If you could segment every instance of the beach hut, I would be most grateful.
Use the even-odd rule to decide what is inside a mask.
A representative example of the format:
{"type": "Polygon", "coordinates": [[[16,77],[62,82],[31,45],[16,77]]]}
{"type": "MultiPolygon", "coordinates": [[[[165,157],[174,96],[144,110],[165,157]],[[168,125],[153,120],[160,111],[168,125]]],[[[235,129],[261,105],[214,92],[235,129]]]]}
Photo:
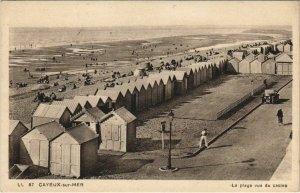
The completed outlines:
{"type": "Polygon", "coordinates": [[[71,115],[77,114],[78,113],[83,109],[79,102],[73,99],[65,99],[61,101],[54,101],[50,104],[52,105],[65,106],[67,106],[71,113],[71,115]]]}
{"type": "Polygon", "coordinates": [[[201,74],[200,78],[201,84],[205,82],[205,78],[204,80],[205,76],[204,68],[202,65],[200,68],[200,74],[201,74]]]}
{"type": "Polygon", "coordinates": [[[288,43],[283,46],[283,51],[286,52],[292,52],[292,45],[288,43]]]}
{"type": "Polygon", "coordinates": [[[262,63],[262,73],[269,74],[276,74],[276,64],[274,60],[272,59],[268,59],[262,63]]]}
{"type": "Polygon", "coordinates": [[[94,107],[97,107],[106,112],[110,110],[112,107],[112,100],[107,96],[92,95],[84,96],[78,96],[78,95],[74,97],[74,100],[76,100],[80,103],[83,104],[85,104],[87,107],[89,103],[92,106],[88,108],[94,107]]]}
{"type": "Polygon", "coordinates": [[[68,107],[60,105],[41,104],[40,103],[34,112],[31,119],[31,126],[32,128],[38,125],[40,125],[54,120],[66,127],[70,126],[70,119],[72,114],[68,108],[68,107]]]}
{"type": "Polygon", "coordinates": [[[222,74],[226,72],[226,68],[228,60],[225,58],[220,58],[218,62],[214,62],[218,64],[219,62],[220,66],[219,64],[220,68],[219,69],[221,75],[222,74]]]}
{"type": "MultiPolygon", "coordinates": [[[[218,66],[220,66],[220,63],[217,67],[217,64],[215,62],[213,65],[213,79],[214,79],[220,76],[221,72],[219,67],[218,69],[218,66]]],[[[224,64],[224,70],[225,68],[224,72],[225,72],[227,68],[227,64],[224,64]]]]}
{"type": "Polygon", "coordinates": [[[251,73],[250,63],[255,60],[255,56],[254,58],[253,55],[251,55],[251,54],[247,56],[244,60],[240,61],[239,66],[239,73],[251,73]]]}
{"type": "Polygon", "coordinates": [[[75,177],[94,175],[97,163],[97,153],[99,145],[98,135],[93,132],[86,124],[83,123],[70,128],[67,130],[52,141],[51,140],[50,157],[50,170],[51,174],[64,176],[75,177]]]}
{"type": "Polygon", "coordinates": [[[193,81],[193,87],[197,87],[198,85],[197,84],[198,72],[198,68],[196,64],[194,63],[195,64],[191,64],[186,67],[189,68],[192,70],[194,76],[193,81]]]}
{"type": "Polygon", "coordinates": [[[291,57],[285,53],[282,54],[275,58],[276,62],[276,73],[280,75],[292,75],[292,67],[293,61],[291,57]]]}
{"type": "Polygon", "coordinates": [[[139,80],[135,82],[136,88],[138,92],[138,98],[137,107],[137,111],[141,111],[145,109],[146,109],[147,98],[145,97],[147,97],[146,92],[146,90],[144,86],[142,81],[140,80],[139,80]]]}
{"type": "Polygon", "coordinates": [[[277,50],[280,52],[284,52],[284,46],[281,42],[281,44],[277,45],[277,50]]]}
{"type": "Polygon", "coordinates": [[[257,59],[253,60],[250,64],[250,73],[262,73],[261,69],[262,71],[262,62],[257,59]]]}
{"type": "Polygon", "coordinates": [[[164,85],[164,100],[169,100],[173,98],[174,94],[174,83],[170,76],[168,72],[166,73],[161,73],[162,80],[164,85]]]}
{"type": "Polygon", "coordinates": [[[126,108],[122,107],[118,109],[109,113],[104,117],[103,118],[101,122],[101,138],[102,142],[100,146],[101,151],[102,150],[106,150],[117,151],[125,152],[134,150],[135,146],[136,136],[136,122],[135,124],[136,117],[132,114],[126,109],[126,108]]]}
{"type": "Polygon", "coordinates": [[[213,76],[213,67],[212,66],[214,65],[210,64],[208,66],[208,70],[207,68],[208,72],[208,80],[212,80],[213,76]]]}
{"type": "Polygon", "coordinates": [[[201,67],[199,64],[197,67],[197,72],[198,70],[197,75],[198,73],[197,80],[197,86],[200,86],[202,82],[202,74],[201,67]]]}
{"type": "Polygon", "coordinates": [[[151,100],[152,106],[154,106],[158,104],[158,98],[157,100],[158,94],[158,85],[156,80],[155,77],[151,76],[150,76],[148,78],[150,85],[152,89],[151,90],[151,100]]]}
{"type": "Polygon", "coordinates": [[[150,83],[148,79],[149,78],[145,78],[143,82],[143,85],[146,90],[146,107],[148,108],[152,106],[152,88],[150,83]]]}
{"type": "Polygon", "coordinates": [[[99,134],[100,130],[100,124],[101,118],[106,114],[97,107],[91,107],[93,108],[86,109],[77,114],[71,119],[73,123],[73,126],[77,125],[81,123],[85,123],[87,125],[97,134],[99,134]]]}
{"type": "Polygon", "coordinates": [[[138,103],[139,91],[137,89],[135,84],[134,83],[133,81],[132,83],[124,85],[123,86],[127,88],[128,88],[129,91],[131,96],[131,110],[129,111],[133,112],[137,112],[138,110],[138,103]]]}
{"type": "Polygon", "coordinates": [[[175,85],[174,90],[175,95],[185,95],[187,92],[187,76],[185,71],[172,71],[173,75],[174,73],[175,79],[175,85]]]}
{"type": "Polygon", "coordinates": [[[158,82],[157,93],[157,103],[160,104],[164,101],[164,84],[160,75],[159,73],[157,77],[156,75],[157,84],[158,82]]]}
{"type": "Polygon", "coordinates": [[[55,121],[52,121],[36,126],[22,137],[20,143],[20,163],[22,164],[33,165],[38,165],[44,167],[49,167],[49,148],[50,142],[62,133],[63,133],[65,129],[62,125],[55,121]]]}
{"type": "Polygon", "coordinates": [[[19,162],[20,148],[19,150],[21,137],[22,136],[28,131],[28,129],[21,121],[17,120],[10,120],[9,123],[9,165],[11,165],[19,163],[19,162]]]}
{"type": "Polygon", "coordinates": [[[243,60],[245,57],[247,53],[247,51],[243,50],[238,50],[240,51],[236,51],[232,52],[232,56],[235,58],[240,59],[238,60],[243,60]]]}
{"type": "Polygon", "coordinates": [[[188,90],[191,90],[194,86],[194,71],[193,73],[192,69],[187,66],[188,67],[182,68],[178,68],[177,71],[184,71],[186,73],[187,77],[187,86],[188,90]]]}
{"type": "Polygon", "coordinates": [[[131,111],[131,107],[132,97],[130,92],[128,88],[128,84],[125,84],[121,85],[116,85],[115,87],[107,88],[107,90],[114,90],[118,92],[122,95],[123,101],[123,107],[124,105],[126,109],[127,108],[130,112],[131,111]]]}
{"type": "Polygon", "coordinates": [[[208,65],[209,64],[205,65],[203,69],[204,71],[204,82],[207,82],[208,80],[208,65]]]}
{"type": "Polygon", "coordinates": [[[195,87],[198,87],[200,84],[200,72],[199,68],[196,64],[192,64],[191,66],[190,64],[190,68],[192,68],[194,75],[194,83],[193,83],[195,87]]]}
{"type": "Polygon", "coordinates": [[[113,90],[107,89],[105,90],[98,90],[95,95],[98,96],[102,96],[102,100],[105,96],[107,97],[106,101],[103,102],[107,103],[112,103],[107,106],[115,109],[119,108],[124,105],[124,98],[120,90],[113,90]],[[108,97],[111,101],[107,102],[108,101],[108,97]]]}
{"type": "Polygon", "coordinates": [[[123,85],[121,89],[120,87],[120,92],[122,93],[124,100],[124,105],[127,110],[131,111],[132,107],[131,105],[132,101],[132,97],[130,91],[125,87],[123,85]]]}
{"type": "Polygon", "coordinates": [[[232,58],[232,59],[228,61],[227,67],[226,71],[232,73],[239,73],[239,63],[241,62],[240,60],[236,58],[232,58]]]}

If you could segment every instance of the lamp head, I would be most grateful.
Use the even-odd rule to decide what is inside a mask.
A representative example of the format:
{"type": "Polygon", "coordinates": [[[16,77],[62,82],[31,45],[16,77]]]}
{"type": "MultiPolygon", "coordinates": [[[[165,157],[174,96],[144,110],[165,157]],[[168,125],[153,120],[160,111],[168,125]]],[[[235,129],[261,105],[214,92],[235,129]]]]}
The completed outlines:
{"type": "Polygon", "coordinates": [[[172,110],[168,113],[168,116],[171,122],[173,120],[174,116],[174,114],[172,110]]]}

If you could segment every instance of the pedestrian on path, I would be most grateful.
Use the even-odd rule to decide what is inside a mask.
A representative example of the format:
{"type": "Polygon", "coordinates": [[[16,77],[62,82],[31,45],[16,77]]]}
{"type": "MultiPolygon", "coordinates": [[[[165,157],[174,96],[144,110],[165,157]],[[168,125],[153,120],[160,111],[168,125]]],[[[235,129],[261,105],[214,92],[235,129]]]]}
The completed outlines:
{"type": "Polygon", "coordinates": [[[279,126],[283,125],[283,113],[282,109],[279,109],[277,112],[278,122],[279,126]]]}
{"type": "Polygon", "coordinates": [[[210,147],[208,147],[207,136],[208,134],[207,129],[204,129],[201,133],[201,135],[199,144],[199,148],[203,147],[202,146],[203,141],[204,141],[205,147],[208,148],[210,147]]]}
{"type": "Polygon", "coordinates": [[[264,78],[263,83],[266,89],[268,88],[267,80],[265,79],[264,78]]]}

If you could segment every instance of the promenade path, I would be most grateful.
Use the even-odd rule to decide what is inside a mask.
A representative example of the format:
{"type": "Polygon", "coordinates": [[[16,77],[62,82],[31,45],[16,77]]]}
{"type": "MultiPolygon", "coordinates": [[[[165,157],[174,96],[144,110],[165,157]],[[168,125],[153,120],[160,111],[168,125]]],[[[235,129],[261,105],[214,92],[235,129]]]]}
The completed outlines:
{"type": "MultiPolygon", "coordinates": [[[[139,179],[182,179],[186,180],[190,179],[205,180],[270,180],[272,176],[278,167],[286,153],[287,146],[291,141],[289,137],[292,125],[292,82],[280,91],[281,102],[275,105],[265,104],[258,108],[244,119],[232,129],[212,144],[209,149],[203,151],[195,157],[182,159],[172,159],[172,165],[179,168],[178,172],[168,173],[160,172],[158,168],[165,165],[167,161],[166,157],[159,156],[150,163],[143,166],[130,173],[118,174],[114,174],[106,177],[110,178],[139,179]],[[284,113],[284,126],[278,126],[276,114],[280,107],[284,113]]],[[[123,157],[124,162],[127,158],[130,162],[130,157],[123,157]]],[[[139,158],[147,160],[147,156],[143,157],[139,158]]]]}

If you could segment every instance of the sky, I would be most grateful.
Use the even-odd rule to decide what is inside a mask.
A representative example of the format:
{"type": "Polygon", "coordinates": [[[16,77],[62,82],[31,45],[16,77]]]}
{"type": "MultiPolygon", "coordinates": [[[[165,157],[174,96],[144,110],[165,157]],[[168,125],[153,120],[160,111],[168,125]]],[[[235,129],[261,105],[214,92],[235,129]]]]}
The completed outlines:
{"type": "Polygon", "coordinates": [[[203,2],[195,1],[184,2],[174,1],[165,1],[161,2],[155,1],[149,1],[109,2],[105,1],[101,2],[93,1],[89,2],[85,1],[78,2],[65,1],[27,2],[17,1],[9,2],[2,2],[2,13],[4,13],[4,22],[14,27],[88,27],[111,26],[140,26],[138,25],[151,26],[180,25],[276,25],[290,25],[296,16],[298,5],[297,1],[287,2],[279,1],[267,2],[231,1],[227,2],[219,1],[214,2],[202,1],[203,2]]]}

